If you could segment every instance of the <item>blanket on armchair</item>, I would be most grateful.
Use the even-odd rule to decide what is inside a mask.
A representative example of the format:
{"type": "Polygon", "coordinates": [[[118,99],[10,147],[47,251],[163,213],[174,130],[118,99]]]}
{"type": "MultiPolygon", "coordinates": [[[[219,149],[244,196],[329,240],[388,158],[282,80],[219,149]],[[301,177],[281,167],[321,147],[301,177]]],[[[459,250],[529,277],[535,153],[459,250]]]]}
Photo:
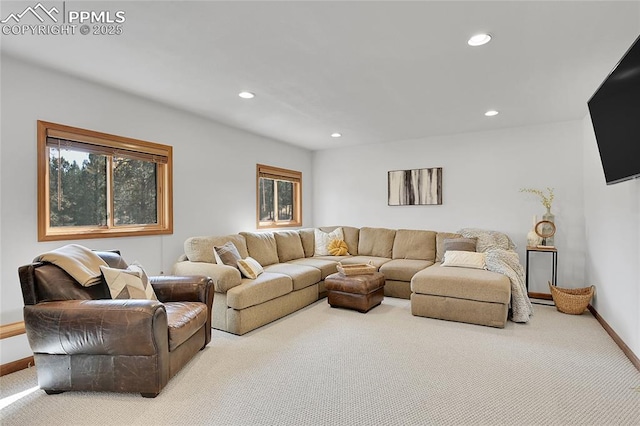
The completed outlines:
{"type": "Polygon", "coordinates": [[[83,286],[87,287],[99,283],[101,279],[101,273],[100,266],[108,266],[106,262],[91,250],[83,246],[75,244],[70,244],[37,256],[34,261],[48,262],[56,265],[62,269],[70,275],[83,286]]]}
{"type": "Polygon", "coordinates": [[[517,247],[508,236],[500,232],[494,231],[471,228],[464,228],[457,232],[467,238],[477,238],[476,251],[485,253],[487,269],[493,272],[499,273],[508,277],[511,283],[511,308],[510,312],[511,320],[515,322],[528,322],[530,317],[533,313],[533,308],[527,293],[524,277],[524,269],[519,261],[518,253],[513,250],[517,247]]]}

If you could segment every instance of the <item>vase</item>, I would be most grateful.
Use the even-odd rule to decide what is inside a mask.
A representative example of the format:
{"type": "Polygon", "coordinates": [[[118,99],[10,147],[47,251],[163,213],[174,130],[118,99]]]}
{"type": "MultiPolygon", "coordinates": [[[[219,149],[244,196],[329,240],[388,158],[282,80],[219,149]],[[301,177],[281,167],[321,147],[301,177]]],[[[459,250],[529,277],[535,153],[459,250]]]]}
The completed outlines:
{"type": "MultiPolygon", "coordinates": [[[[550,208],[547,208],[547,210],[545,214],[544,214],[542,218],[543,220],[551,222],[555,224],[554,219],[555,221],[555,216],[552,212],[551,214],[550,208]]],[[[546,238],[545,245],[548,246],[554,246],[554,236],[553,236],[546,238]]]]}

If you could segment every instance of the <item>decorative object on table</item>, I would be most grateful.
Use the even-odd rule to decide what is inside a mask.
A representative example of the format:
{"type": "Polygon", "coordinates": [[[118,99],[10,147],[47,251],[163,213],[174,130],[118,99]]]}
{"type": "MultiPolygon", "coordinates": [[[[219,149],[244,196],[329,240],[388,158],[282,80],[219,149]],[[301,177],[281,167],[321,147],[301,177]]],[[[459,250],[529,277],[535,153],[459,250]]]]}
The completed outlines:
{"type": "MultiPolygon", "coordinates": [[[[546,209],[546,211],[543,215],[542,220],[553,223],[555,222],[555,215],[551,213],[551,209],[552,203],[554,199],[554,188],[546,187],[546,193],[541,190],[529,188],[524,188],[520,189],[520,192],[524,192],[531,193],[540,197],[541,202],[546,209]]],[[[546,239],[546,245],[553,246],[554,244],[554,240],[553,236],[546,239]]]]}
{"type": "Polygon", "coordinates": [[[343,275],[347,276],[356,275],[363,275],[372,274],[376,271],[376,267],[370,264],[359,264],[343,265],[340,261],[337,266],[337,270],[343,275]]]}
{"type": "Polygon", "coordinates": [[[531,230],[528,232],[527,237],[527,246],[530,247],[535,247],[541,244],[542,244],[542,239],[535,231],[536,224],[538,223],[537,217],[535,214],[533,217],[533,221],[531,230]]]}
{"type": "Polygon", "coordinates": [[[536,224],[534,229],[536,234],[542,239],[541,246],[546,247],[552,247],[554,246],[548,242],[553,240],[553,235],[555,234],[556,230],[555,224],[552,221],[542,220],[536,224]]]}
{"type": "Polygon", "coordinates": [[[411,205],[442,205],[442,168],[426,168],[422,169],[388,171],[388,206],[411,205]]]}
{"type": "Polygon", "coordinates": [[[582,314],[587,308],[593,296],[596,287],[592,285],[592,286],[584,288],[577,288],[573,289],[557,287],[550,282],[548,283],[552,297],[558,311],[569,314],[578,315],[582,314]]]}

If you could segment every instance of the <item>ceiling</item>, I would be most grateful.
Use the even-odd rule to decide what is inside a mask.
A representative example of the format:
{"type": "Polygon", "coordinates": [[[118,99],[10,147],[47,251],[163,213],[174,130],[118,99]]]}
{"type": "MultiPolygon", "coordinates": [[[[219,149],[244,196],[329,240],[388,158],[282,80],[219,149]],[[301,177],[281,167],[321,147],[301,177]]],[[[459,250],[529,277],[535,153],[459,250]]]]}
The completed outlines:
{"type": "MultiPolygon", "coordinates": [[[[380,2],[269,2],[75,2],[67,1],[65,7],[126,12],[122,35],[24,36],[2,36],[2,52],[82,78],[149,98],[245,130],[313,150],[578,119],[587,115],[586,102],[640,32],[640,1],[624,2],[539,1],[523,2],[448,1],[380,2]],[[494,38],[490,44],[472,49],[466,40],[477,32],[490,32],[494,38]],[[256,98],[246,101],[237,96],[243,89],[256,93],[256,98]],[[500,110],[498,117],[484,117],[487,109],[500,110]],[[343,138],[331,138],[333,132],[342,132],[343,138]]],[[[20,12],[28,3],[3,2],[0,14],[3,20],[10,12],[20,12]]]]}

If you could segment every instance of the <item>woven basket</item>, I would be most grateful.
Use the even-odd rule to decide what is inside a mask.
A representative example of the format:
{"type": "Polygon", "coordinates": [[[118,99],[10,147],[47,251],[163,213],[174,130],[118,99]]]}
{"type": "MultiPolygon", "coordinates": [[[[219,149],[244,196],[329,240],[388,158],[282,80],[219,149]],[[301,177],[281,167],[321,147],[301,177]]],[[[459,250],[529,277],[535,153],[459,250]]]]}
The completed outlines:
{"type": "Polygon", "coordinates": [[[569,314],[579,315],[584,312],[592,298],[595,288],[594,286],[583,288],[574,288],[576,289],[561,288],[553,285],[549,282],[549,286],[551,294],[558,311],[569,314]]]}
{"type": "Polygon", "coordinates": [[[337,266],[338,271],[345,276],[358,275],[372,274],[376,271],[376,267],[370,264],[358,264],[344,265],[339,262],[337,266]]]}

